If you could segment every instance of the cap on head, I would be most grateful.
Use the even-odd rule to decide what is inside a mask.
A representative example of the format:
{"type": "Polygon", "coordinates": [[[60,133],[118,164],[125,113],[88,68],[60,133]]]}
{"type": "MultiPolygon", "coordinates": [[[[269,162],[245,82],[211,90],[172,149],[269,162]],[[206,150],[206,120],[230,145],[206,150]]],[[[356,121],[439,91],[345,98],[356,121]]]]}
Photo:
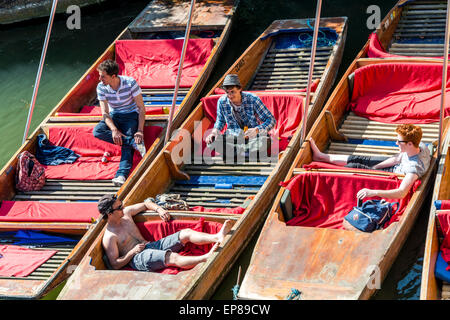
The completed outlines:
{"type": "Polygon", "coordinates": [[[116,200],[117,200],[117,196],[114,194],[106,194],[99,199],[98,204],[98,209],[100,213],[104,216],[106,216],[113,211],[113,206],[116,200]]]}
{"type": "Polygon", "coordinates": [[[236,86],[241,87],[241,84],[239,78],[237,74],[227,74],[225,78],[222,85],[223,87],[232,86],[236,86]]]}

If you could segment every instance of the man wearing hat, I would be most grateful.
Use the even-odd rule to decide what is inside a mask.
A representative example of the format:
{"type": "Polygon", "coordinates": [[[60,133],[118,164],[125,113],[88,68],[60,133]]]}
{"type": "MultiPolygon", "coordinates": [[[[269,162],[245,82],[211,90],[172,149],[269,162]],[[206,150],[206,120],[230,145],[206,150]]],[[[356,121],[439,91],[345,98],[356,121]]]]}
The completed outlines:
{"type": "Polygon", "coordinates": [[[229,74],[224,78],[223,87],[226,93],[218,100],[217,107],[217,115],[213,130],[206,138],[206,144],[211,145],[221,135],[220,133],[226,124],[227,128],[225,135],[239,136],[243,135],[247,141],[260,136],[267,136],[267,133],[275,126],[276,122],[274,117],[258,96],[248,92],[243,92],[241,84],[238,75],[234,74],[229,74]]]}

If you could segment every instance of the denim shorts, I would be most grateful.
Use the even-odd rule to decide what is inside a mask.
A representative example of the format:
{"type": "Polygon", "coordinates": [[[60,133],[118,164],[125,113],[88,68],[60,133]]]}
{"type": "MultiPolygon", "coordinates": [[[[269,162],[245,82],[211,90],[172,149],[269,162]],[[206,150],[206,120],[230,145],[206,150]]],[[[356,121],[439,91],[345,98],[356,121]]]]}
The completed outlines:
{"type": "Polygon", "coordinates": [[[163,238],[157,241],[151,242],[147,244],[144,250],[137,254],[133,257],[129,264],[133,269],[141,271],[156,271],[162,269],[166,267],[165,262],[165,258],[168,251],[175,252],[179,252],[183,247],[179,237],[180,231],[173,234],[163,238]]]}

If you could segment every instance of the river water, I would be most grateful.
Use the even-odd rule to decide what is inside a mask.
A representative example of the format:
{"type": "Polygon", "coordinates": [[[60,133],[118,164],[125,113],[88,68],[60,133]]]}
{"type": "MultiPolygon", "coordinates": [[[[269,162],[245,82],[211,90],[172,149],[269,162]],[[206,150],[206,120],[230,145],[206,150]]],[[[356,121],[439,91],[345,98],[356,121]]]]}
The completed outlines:
{"type": "MultiPolygon", "coordinates": [[[[81,29],[69,30],[66,25],[67,14],[59,14],[54,23],[31,125],[30,133],[35,128],[64,96],[107,47],[146,5],[149,1],[122,1],[110,0],[104,3],[81,9],[81,29]]],[[[42,47],[47,26],[46,18],[9,26],[0,26],[0,77],[1,81],[0,94],[0,167],[4,165],[21,144],[42,47]]],[[[264,30],[273,20],[315,17],[316,1],[285,0],[281,1],[263,0],[241,0],[229,39],[214,71],[204,90],[205,93],[242,53],[264,30]]],[[[381,287],[373,299],[419,299],[420,283],[427,218],[430,198],[423,205],[422,211],[409,237],[381,287]]],[[[382,19],[393,6],[397,0],[323,0],[322,16],[349,16],[349,26],[343,59],[338,74],[338,80],[362,47],[371,31],[366,22],[371,14],[365,13],[370,5],[378,5],[382,19]]],[[[248,265],[259,231],[239,258],[212,298],[217,299],[232,299],[233,295],[231,289],[236,283],[239,265],[241,269],[241,281],[248,265]]],[[[56,298],[57,292],[48,297],[56,298]]]]}

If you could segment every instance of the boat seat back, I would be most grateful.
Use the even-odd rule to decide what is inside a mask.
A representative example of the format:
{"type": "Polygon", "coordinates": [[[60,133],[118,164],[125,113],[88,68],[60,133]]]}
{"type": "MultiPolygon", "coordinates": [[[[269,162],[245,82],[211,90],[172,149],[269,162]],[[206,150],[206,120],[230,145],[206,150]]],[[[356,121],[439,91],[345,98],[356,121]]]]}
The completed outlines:
{"type": "Polygon", "coordinates": [[[294,217],[293,212],[292,200],[291,197],[290,190],[286,189],[285,189],[281,198],[280,203],[280,207],[285,221],[289,221],[290,220],[294,217]]]}
{"type": "Polygon", "coordinates": [[[355,74],[353,73],[355,72],[351,73],[348,77],[349,96],[350,97],[352,97],[354,85],[354,80],[355,74]]]}

